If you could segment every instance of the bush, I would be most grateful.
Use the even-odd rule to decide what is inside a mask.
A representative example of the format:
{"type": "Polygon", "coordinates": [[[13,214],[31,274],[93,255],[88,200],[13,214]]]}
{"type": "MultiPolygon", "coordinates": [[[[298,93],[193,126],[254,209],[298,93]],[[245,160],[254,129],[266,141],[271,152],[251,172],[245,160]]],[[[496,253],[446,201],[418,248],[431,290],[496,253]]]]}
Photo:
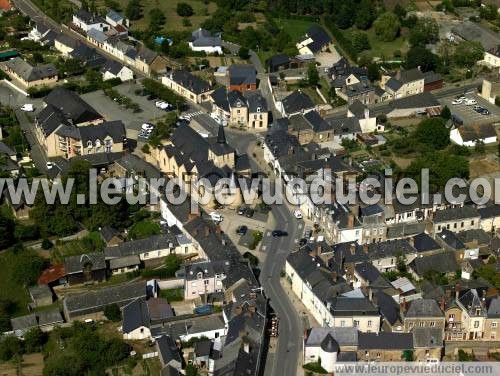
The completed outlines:
{"type": "Polygon", "coordinates": [[[380,40],[385,42],[389,42],[394,40],[397,36],[399,31],[400,25],[399,19],[395,14],[390,12],[387,12],[380,15],[375,21],[373,25],[374,27],[375,33],[380,40]]]}
{"type": "Polygon", "coordinates": [[[114,322],[120,322],[122,318],[122,314],[120,309],[118,305],[116,304],[113,304],[106,306],[104,310],[104,314],[107,319],[114,322]]]}
{"type": "Polygon", "coordinates": [[[177,14],[182,17],[191,17],[194,13],[193,9],[190,4],[183,2],[181,2],[177,4],[177,14]]]}
{"type": "Polygon", "coordinates": [[[336,26],[334,21],[332,17],[325,17],[325,25],[330,31],[334,38],[341,48],[352,60],[357,61],[358,54],[351,41],[345,37],[344,33],[336,26]]]}
{"type": "Polygon", "coordinates": [[[238,50],[238,55],[241,59],[246,60],[250,58],[249,49],[245,47],[240,47],[239,52],[238,50]]]}

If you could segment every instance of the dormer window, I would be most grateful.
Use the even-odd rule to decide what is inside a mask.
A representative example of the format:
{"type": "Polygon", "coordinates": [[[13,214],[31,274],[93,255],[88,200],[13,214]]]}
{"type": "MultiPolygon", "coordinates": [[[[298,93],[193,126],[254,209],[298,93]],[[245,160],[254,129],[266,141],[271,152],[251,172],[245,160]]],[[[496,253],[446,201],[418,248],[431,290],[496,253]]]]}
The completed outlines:
{"type": "Polygon", "coordinates": [[[97,140],[96,138],[95,143],[96,148],[99,148],[101,146],[101,142],[98,138],[97,140]]]}
{"type": "Polygon", "coordinates": [[[197,279],[202,279],[203,277],[203,273],[202,272],[198,272],[197,275],[197,279]]]}
{"type": "Polygon", "coordinates": [[[90,140],[88,141],[87,142],[87,148],[91,149],[93,146],[92,141],[90,140]]]}
{"type": "Polygon", "coordinates": [[[260,113],[261,112],[261,108],[259,107],[257,107],[257,112],[260,113]]]}

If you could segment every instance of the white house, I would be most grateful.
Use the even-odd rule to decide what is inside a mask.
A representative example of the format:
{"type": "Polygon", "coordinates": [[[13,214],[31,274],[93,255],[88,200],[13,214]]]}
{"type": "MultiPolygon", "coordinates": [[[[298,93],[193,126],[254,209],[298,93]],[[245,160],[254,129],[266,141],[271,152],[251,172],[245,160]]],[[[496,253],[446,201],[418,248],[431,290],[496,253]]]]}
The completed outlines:
{"type": "Polygon", "coordinates": [[[209,54],[222,54],[222,42],[220,33],[213,34],[205,29],[200,28],[192,32],[192,36],[190,41],[189,46],[192,51],[203,52],[209,54]]]}
{"type": "Polygon", "coordinates": [[[87,11],[81,9],[73,15],[72,22],[75,26],[81,29],[85,32],[87,32],[92,29],[96,29],[102,32],[107,32],[110,28],[110,26],[102,17],[93,15],[87,11]]]}
{"type": "Polygon", "coordinates": [[[494,68],[498,69],[500,73],[500,45],[498,45],[498,46],[489,50],[485,51],[484,56],[484,62],[491,67],[494,68]]]}
{"type": "Polygon", "coordinates": [[[450,135],[450,140],[456,144],[463,146],[470,147],[474,147],[478,141],[479,141],[485,144],[491,144],[497,142],[497,133],[494,126],[491,124],[484,124],[482,125],[476,125],[462,126],[458,128],[451,130],[450,135]]]}
{"type": "Polygon", "coordinates": [[[108,60],[106,64],[102,69],[103,79],[104,81],[116,78],[120,78],[122,82],[133,80],[134,76],[133,71],[129,68],[113,60],[108,60]]]}
{"type": "Polygon", "coordinates": [[[106,22],[112,26],[115,27],[118,25],[127,26],[127,28],[129,24],[129,20],[125,18],[122,14],[114,10],[110,10],[106,15],[106,22]]]}
{"type": "Polygon", "coordinates": [[[348,107],[347,117],[354,117],[358,119],[360,128],[362,133],[371,133],[377,131],[383,131],[384,129],[383,125],[377,125],[376,116],[372,116],[369,109],[362,103],[358,100],[356,100],[348,107]]]}

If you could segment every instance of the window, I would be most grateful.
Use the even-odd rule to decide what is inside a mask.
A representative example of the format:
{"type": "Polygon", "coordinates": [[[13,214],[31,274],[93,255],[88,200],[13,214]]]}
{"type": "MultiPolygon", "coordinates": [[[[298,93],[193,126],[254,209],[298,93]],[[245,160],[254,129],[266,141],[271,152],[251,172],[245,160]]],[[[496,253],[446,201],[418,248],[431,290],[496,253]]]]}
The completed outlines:
{"type": "Polygon", "coordinates": [[[462,229],[464,226],[464,222],[462,220],[461,225],[462,229]]]}
{"type": "Polygon", "coordinates": [[[204,280],[204,285],[208,285],[209,284],[209,280],[204,280]]]}
{"type": "Polygon", "coordinates": [[[345,322],[343,319],[341,322],[341,327],[345,327],[345,322]]]}
{"type": "Polygon", "coordinates": [[[353,327],[358,327],[359,325],[359,321],[358,320],[354,320],[353,325],[355,326],[353,327]]]}
{"type": "Polygon", "coordinates": [[[419,322],[419,327],[424,327],[424,322],[419,322]]]}
{"type": "Polygon", "coordinates": [[[479,321],[474,321],[474,328],[479,328],[479,321]]]}
{"type": "Polygon", "coordinates": [[[369,327],[373,326],[372,325],[372,321],[370,320],[368,320],[367,325],[369,327]]]}
{"type": "Polygon", "coordinates": [[[471,226],[475,225],[474,224],[474,220],[471,221],[471,226]]]}
{"type": "Polygon", "coordinates": [[[435,327],[435,322],[430,322],[430,327],[435,327]]]}
{"type": "Polygon", "coordinates": [[[149,257],[149,253],[147,251],[145,254],[144,252],[144,257],[147,258],[149,257]]]}
{"type": "Polygon", "coordinates": [[[496,328],[497,326],[497,322],[492,322],[491,325],[492,328],[496,328]]]}

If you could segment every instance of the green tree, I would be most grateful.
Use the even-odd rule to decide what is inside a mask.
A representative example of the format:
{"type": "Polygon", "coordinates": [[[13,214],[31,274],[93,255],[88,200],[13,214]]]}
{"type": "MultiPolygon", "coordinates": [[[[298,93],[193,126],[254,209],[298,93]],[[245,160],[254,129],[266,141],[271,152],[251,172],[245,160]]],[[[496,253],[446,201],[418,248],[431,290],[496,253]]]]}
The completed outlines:
{"type": "Polygon", "coordinates": [[[495,5],[491,4],[483,4],[483,5],[479,7],[480,16],[482,19],[491,20],[495,20],[498,16],[497,8],[495,5]]]}
{"type": "Polygon", "coordinates": [[[477,61],[481,60],[484,55],[484,49],[480,42],[476,41],[461,41],[456,47],[452,59],[456,65],[463,67],[471,67],[475,65],[477,61]]]}
{"type": "Polygon", "coordinates": [[[133,20],[138,20],[142,18],[142,8],[141,1],[139,0],[130,0],[125,10],[125,14],[128,19],[133,20]]]}
{"type": "Polygon", "coordinates": [[[165,267],[166,271],[169,276],[174,276],[176,271],[179,270],[180,267],[182,263],[182,259],[178,256],[175,254],[169,254],[165,259],[165,267]]]}
{"type": "Polygon", "coordinates": [[[7,361],[11,360],[14,356],[18,356],[23,353],[23,349],[21,341],[17,337],[10,335],[0,338],[0,360],[7,361]]]}
{"type": "Polygon", "coordinates": [[[402,19],[406,17],[407,12],[406,10],[401,4],[397,3],[394,8],[393,11],[399,19],[402,19]]]}
{"type": "Polygon", "coordinates": [[[446,120],[450,120],[451,118],[451,112],[448,106],[445,105],[441,112],[440,116],[444,119],[446,120]]]}
{"type": "Polygon", "coordinates": [[[439,27],[437,22],[435,19],[428,17],[419,18],[416,24],[410,31],[409,41],[412,46],[423,45],[425,46],[428,43],[433,42],[437,40],[439,36],[439,27]]]}
{"type": "Polygon", "coordinates": [[[47,343],[48,339],[47,333],[43,332],[40,328],[36,327],[29,330],[24,336],[24,343],[27,353],[33,353],[40,352],[43,346],[47,343]]]}
{"type": "Polygon", "coordinates": [[[359,31],[353,33],[352,42],[353,46],[357,52],[361,52],[365,50],[369,50],[370,49],[370,45],[368,37],[366,33],[364,32],[359,31]]]}
{"type": "Polygon", "coordinates": [[[374,62],[371,62],[367,67],[367,75],[369,80],[373,82],[381,79],[381,75],[378,64],[374,62]]]}
{"type": "Polygon", "coordinates": [[[404,350],[402,355],[402,359],[409,362],[414,360],[414,354],[413,350],[404,350]]]}
{"type": "Polygon", "coordinates": [[[380,40],[385,42],[389,42],[394,40],[397,36],[399,31],[400,25],[399,19],[395,14],[390,12],[387,12],[382,14],[376,19],[374,23],[374,27],[375,33],[380,40]]]}
{"type": "Polygon", "coordinates": [[[7,300],[1,299],[0,300],[0,333],[6,332],[11,330],[11,322],[10,324],[11,313],[14,309],[15,307],[14,303],[11,302],[7,300]]]}
{"type": "Polygon", "coordinates": [[[12,219],[7,217],[0,213],[0,234],[2,234],[0,237],[0,249],[4,249],[12,246],[15,242],[15,238],[14,234],[15,224],[12,219]]]}
{"type": "Polygon", "coordinates": [[[458,349],[458,360],[461,361],[474,361],[476,360],[473,352],[471,353],[465,352],[464,350],[460,349],[458,349]]]}
{"type": "Polygon", "coordinates": [[[106,306],[104,310],[104,314],[107,319],[114,322],[120,322],[122,318],[122,314],[120,309],[118,305],[116,304],[113,304],[106,306]]]}
{"type": "Polygon", "coordinates": [[[320,77],[317,69],[315,63],[310,63],[307,68],[306,75],[307,84],[312,87],[316,87],[319,83],[320,77]]]}
{"type": "Polygon", "coordinates": [[[424,72],[434,70],[438,67],[439,63],[439,57],[433,53],[423,46],[416,46],[409,49],[406,56],[405,68],[409,69],[419,67],[424,72]]]}
{"type": "Polygon", "coordinates": [[[449,129],[446,128],[445,121],[443,118],[439,117],[423,119],[419,124],[415,132],[415,139],[419,142],[428,145],[428,146],[438,150],[445,148],[450,142],[449,135],[449,129]]]}
{"type": "Polygon", "coordinates": [[[370,28],[374,20],[374,15],[375,13],[372,1],[368,0],[361,0],[357,8],[356,12],[355,23],[356,27],[362,30],[366,30],[370,28]]]}
{"type": "Polygon", "coordinates": [[[238,52],[238,56],[243,60],[246,60],[250,58],[249,49],[245,47],[241,46],[238,52]]]}
{"type": "Polygon", "coordinates": [[[46,265],[46,261],[34,251],[30,249],[26,249],[19,247],[20,249],[12,250],[13,254],[12,277],[15,282],[23,286],[31,286],[36,283],[42,271],[46,265]]]}
{"type": "Polygon", "coordinates": [[[194,365],[190,364],[189,363],[186,367],[186,376],[197,376],[199,375],[198,370],[194,365]]]}
{"type": "Polygon", "coordinates": [[[190,4],[183,2],[181,2],[177,4],[177,6],[176,10],[178,15],[182,17],[191,17],[194,13],[193,9],[190,4]]]}

